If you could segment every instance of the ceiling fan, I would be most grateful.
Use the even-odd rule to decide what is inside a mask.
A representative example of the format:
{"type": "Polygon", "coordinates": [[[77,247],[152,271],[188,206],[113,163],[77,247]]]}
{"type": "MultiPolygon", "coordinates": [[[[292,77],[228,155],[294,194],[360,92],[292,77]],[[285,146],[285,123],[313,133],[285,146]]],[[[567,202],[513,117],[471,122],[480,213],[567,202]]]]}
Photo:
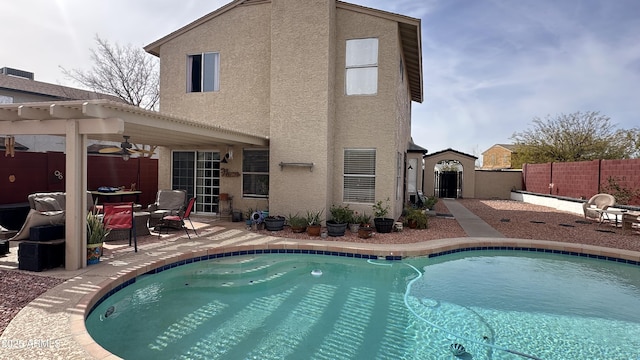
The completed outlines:
{"type": "Polygon", "coordinates": [[[110,147],[104,148],[99,150],[99,153],[119,153],[124,155],[137,154],[135,153],[147,154],[151,155],[155,152],[152,150],[147,150],[138,148],[138,146],[129,142],[130,136],[123,135],[124,141],[120,143],[120,147],[110,147]]]}

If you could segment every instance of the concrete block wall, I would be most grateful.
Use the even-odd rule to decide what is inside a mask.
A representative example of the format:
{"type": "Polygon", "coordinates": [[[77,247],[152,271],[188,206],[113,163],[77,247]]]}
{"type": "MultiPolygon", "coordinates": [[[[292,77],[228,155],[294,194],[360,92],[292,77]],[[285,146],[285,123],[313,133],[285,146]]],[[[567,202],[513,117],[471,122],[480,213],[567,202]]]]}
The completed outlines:
{"type": "Polygon", "coordinates": [[[597,192],[598,184],[599,160],[593,160],[595,161],[574,162],[556,163],[552,163],[552,179],[553,187],[550,194],[561,196],[587,199],[597,192]]]}
{"type": "MultiPolygon", "coordinates": [[[[599,182],[600,182],[600,189],[606,188],[609,183],[609,178],[613,178],[622,188],[640,190],[640,159],[626,159],[622,160],[602,160],[601,165],[601,170],[599,182]]],[[[630,204],[640,204],[640,198],[638,197],[631,200],[630,204]]]]}
{"type": "MultiPolygon", "coordinates": [[[[534,164],[523,164],[524,190],[535,193],[574,198],[588,199],[594,195],[605,191],[609,183],[608,179],[613,178],[623,188],[640,191],[640,159],[621,159],[619,160],[598,160],[578,162],[534,164]],[[548,184],[553,184],[552,189],[548,184]]],[[[630,200],[633,205],[640,204],[640,196],[630,200]]]]}
{"type": "Polygon", "coordinates": [[[551,174],[551,163],[545,163],[541,164],[523,164],[524,189],[531,192],[545,194],[549,194],[549,184],[552,183],[551,174]]]}

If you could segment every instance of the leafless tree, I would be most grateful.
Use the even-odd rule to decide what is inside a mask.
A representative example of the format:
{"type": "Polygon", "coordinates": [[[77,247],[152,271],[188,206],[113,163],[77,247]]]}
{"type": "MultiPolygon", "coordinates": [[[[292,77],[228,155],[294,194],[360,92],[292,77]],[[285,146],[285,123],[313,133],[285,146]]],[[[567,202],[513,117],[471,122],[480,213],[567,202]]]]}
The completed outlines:
{"type": "Polygon", "coordinates": [[[157,58],[148,54],[141,48],[134,47],[130,44],[123,46],[116,43],[112,44],[96,35],[95,40],[97,45],[97,49],[91,49],[91,58],[94,64],[90,72],[79,69],[68,70],[61,67],[65,76],[96,92],[113,95],[132,105],[139,106],[146,109],[157,109],[159,98],[159,66],[157,58]]]}

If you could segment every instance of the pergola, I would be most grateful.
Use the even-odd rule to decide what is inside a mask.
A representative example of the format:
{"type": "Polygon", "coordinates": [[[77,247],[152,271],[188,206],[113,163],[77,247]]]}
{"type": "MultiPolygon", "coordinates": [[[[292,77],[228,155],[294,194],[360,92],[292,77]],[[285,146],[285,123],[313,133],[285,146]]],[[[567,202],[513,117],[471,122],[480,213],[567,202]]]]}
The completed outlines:
{"type": "Polygon", "coordinates": [[[56,135],[65,137],[66,166],[65,171],[66,206],[65,221],[65,266],[67,270],[75,270],[86,266],[86,239],[87,167],[87,139],[121,142],[124,134],[130,136],[137,143],[148,145],[166,147],[171,149],[186,148],[210,147],[215,144],[268,146],[270,140],[266,137],[224,128],[207,122],[190,120],[108,100],[90,100],[88,101],[65,101],[12,104],[0,105],[0,135],[56,135]]]}

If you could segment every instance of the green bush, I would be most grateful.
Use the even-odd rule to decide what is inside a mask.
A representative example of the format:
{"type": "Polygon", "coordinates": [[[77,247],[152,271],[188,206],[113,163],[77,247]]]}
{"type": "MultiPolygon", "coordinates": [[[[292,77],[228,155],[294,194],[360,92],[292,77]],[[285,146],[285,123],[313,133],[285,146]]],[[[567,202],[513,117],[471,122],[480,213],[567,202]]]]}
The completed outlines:
{"type": "Polygon", "coordinates": [[[407,214],[405,218],[408,224],[411,221],[415,221],[417,225],[416,229],[426,229],[428,226],[428,218],[426,214],[423,210],[419,209],[407,209],[407,214]]]}
{"type": "Polygon", "coordinates": [[[390,199],[388,197],[385,202],[381,200],[378,201],[372,206],[374,219],[375,218],[385,218],[387,215],[390,209],[389,203],[390,199]]]}
{"type": "Polygon", "coordinates": [[[332,205],[330,209],[331,216],[331,220],[339,224],[343,224],[352,222],[353,216],[353,210],[349,209],[349,207],[347,204],[346,206],[332,205]]]}
{"type": "Polygon", "coordinates": [[[305,227],[307,224],[307,218],[303,217],[298,214],[294,214],[296,215],[289,215],[287,219],[288,226],[300,228],[301,227],[305,227]]]}

